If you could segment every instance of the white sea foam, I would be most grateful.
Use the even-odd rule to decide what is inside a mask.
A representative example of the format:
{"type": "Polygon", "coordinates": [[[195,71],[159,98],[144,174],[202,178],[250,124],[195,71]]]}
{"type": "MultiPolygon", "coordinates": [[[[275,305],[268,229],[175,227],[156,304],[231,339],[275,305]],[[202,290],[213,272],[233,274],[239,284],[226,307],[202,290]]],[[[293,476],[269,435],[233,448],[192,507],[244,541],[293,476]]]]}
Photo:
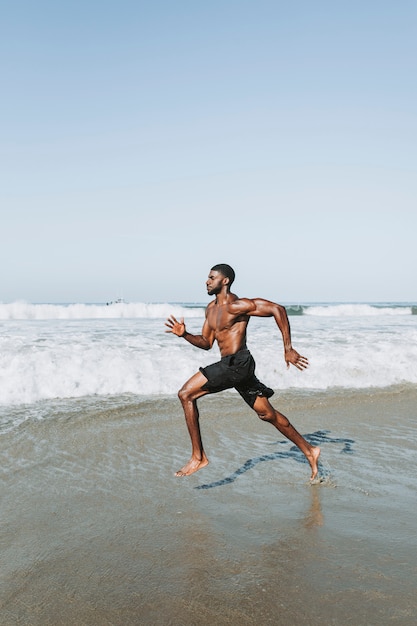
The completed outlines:
{"type": "MultiPolygon", "coordinates": [[[[33,304],[21,301],[10,303],[0,303],[0,320],[63,320],[86,319],[138,319],[147,318],[151,319],[164,318],[172,314],[178,317],[200,317],[204,315],[204,305],[194,304],[150,303],[138,302],[132,303],[118,302],[106,304],[86,304],[82,303],[66,304],[33,304]]],[[[288,305],[287,310],[290,317],[303,315],[329,317],[394,316],[405,316],[413,314],[416,307],[412,305],[333,304],[313,305],[288,305]]]]}
{"type": "Polygon", "coordinates": [[[112,319],[135,318],[165,318],[172,314],[179,317],[197,317],[204,314],[204,309],[197,307],[187,307],[175,304],[161,303],[113,303],[107,304],[70,304],[66,305],[52,304],[32,304],[21,301],[10,303],[0,303],[0,320],[43,320],[64,319],[68,320],[75,319],[112,319]]]}
{"type": "MultiPolygon", "coordinates": [[[[217,348],[209,352],[199,350],[185,341],[165,332],[164,319],[143,316],[139,318],[93,319],[13,319],[0,322],[0,405],[31,404],[43,399],[130,394],[141,396],[175,394],[184,381],[204,365],[216,360],[220,357],[217,348]]],[[[311,367],[303,372],[285,366],[280,334],[272,319],[251,319],[248,331],[248,344],[257,362],[257,376],[274,389],[298,388],[309,389],[383,387],[402,383],[417,384],[417,329],[414,316],[386,316],[297,316],[291,318],[293,342],[297,350],[309,358],[311,367]]],[[[154,309],[160,316],[175,312],[179,317],[184,312],[189,332],[200,333],[203,320],[203,309],[161,305],[162,309],[154,309]]]]}
{"type": "Polygon", "coordinates": [[[364,304],[336,304],[334,305],[326,305],[316,306],[312,305],[304,308],[304,315],[333,317],[382,316],[390,315],[394,316],[401,315],[412,315],[412,306],[387,306],[364,304]]]}

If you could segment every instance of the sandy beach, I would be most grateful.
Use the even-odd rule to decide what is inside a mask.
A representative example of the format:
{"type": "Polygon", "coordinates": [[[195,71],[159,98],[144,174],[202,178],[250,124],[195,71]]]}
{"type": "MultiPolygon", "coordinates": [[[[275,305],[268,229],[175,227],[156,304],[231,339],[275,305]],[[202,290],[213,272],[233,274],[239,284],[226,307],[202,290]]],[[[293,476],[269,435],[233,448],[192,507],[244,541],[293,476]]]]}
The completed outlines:
{"type": "Polygon", "coordinates": [[[28,421],[0,438],[2,458],[1,482],[1,626],[85,626],[254,624],[363,626],[410,625],[417,623],[417,542],[415,530],[417,477],[415,473],[417,393],[411,388],[324,393],[288,392],[273,396],[274,403],[308,439],[322,447],[321,484],[309,485],[309,468],[300,453],[268,424],[261,423],[235,393],[225,393],[200,401],[202,431],[210,465],[189,478],[175,478],[174,473],[189,457],[190,447],[178,400],[171,397],[141,402],[129,397],[122,409],[109,398],[78,399],[61,411],[59,402],[50,407],[53,418],[28,421]]]}

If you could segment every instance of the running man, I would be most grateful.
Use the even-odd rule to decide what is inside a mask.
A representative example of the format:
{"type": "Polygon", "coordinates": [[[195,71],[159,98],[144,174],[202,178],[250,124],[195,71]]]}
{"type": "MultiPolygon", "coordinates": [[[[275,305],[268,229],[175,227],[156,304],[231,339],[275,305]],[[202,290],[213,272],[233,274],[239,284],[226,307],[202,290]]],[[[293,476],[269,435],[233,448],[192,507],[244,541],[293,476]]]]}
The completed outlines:
{"type": "Polygon", "coordinates": [[[196,400],[206,395],[234,387],[251,408],[257,413],[258,417],[274,426],[303,452],[311,467],[311,481],[317,476],[320,448],[311,446],[290,423],[286,417],[275,409],[268,400],[275,393],[258,380],[255,375],[255,362],[246,345],[246,335],[248,323],[251,316],[262,317],[273,317],[282,335],[284,347],[284,357],[288,368],[291,364],[301,371],[308,367],[308,359],[302,356],[292,347],[289,321],[284,306],[259,298],[240,298],[229,291],[236,275],[234,271],[228,264],[217,264],[211,269],[206,283],[208,295],[216,297],[206,308],[206,313],[201,335],[194,335],[187,332],[183,317],[179,322],[172,314],[166,321],[167,331],[183,338],[196,347],[207,350],[217,341],[222,359],[218,362],[202,368],[186,382],[178,393],[183,408],[192,446],[191,458],[175,476],[188,476],[206,466],[209,462],[204,451],[199,423],[199,413],[196,400]]]}

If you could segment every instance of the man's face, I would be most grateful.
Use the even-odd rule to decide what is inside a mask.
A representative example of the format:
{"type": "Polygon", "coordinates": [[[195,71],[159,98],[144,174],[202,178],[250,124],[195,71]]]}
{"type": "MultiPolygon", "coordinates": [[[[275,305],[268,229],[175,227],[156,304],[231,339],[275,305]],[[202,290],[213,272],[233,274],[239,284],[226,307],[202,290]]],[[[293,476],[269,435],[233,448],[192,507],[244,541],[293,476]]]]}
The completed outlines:
{"type": "Polygon", "coordinates": [[[208,295],[216,295],[221,292],[221,290],[224,284],[225,278],[221,273],[217,271],[211,270],[209,274],[208,278],[206,282],[207,291],[208,295]]]}

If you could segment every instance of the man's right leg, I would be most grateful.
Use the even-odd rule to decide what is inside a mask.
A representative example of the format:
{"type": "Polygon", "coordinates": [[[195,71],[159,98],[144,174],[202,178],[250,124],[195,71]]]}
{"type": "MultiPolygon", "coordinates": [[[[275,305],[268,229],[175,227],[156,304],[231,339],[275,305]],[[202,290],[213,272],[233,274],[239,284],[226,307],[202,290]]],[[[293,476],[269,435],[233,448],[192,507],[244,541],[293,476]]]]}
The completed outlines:
{"type": "Polygon", "coordinates": [[[199,371],[185,383],[178,393],[179,398],[183,407],[185,417],[188,430],[191,438],[192,450],[191,458],[184,467],[177,471],[175,475],[180,477],[189,475],[201,469],[209,463],[204,451],[199,422],[199,413],[197,405],[197,399],[209,393],[207,390],[203,390],[202,386],[207,382],[207,378],[199,371]]]}

